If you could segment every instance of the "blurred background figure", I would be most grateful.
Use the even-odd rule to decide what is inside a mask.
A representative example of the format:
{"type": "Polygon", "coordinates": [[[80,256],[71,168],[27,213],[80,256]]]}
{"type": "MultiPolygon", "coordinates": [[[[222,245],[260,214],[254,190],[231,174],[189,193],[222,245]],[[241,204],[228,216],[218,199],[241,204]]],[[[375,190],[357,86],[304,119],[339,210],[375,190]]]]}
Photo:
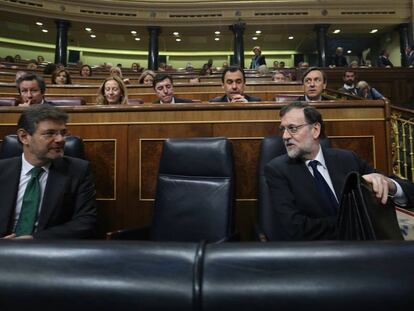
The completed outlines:
{"type": "Polygon", "coordinates": [[[65,69],[57,69],[52,75],[51,81],[53,83],[51,84],[64,85],[72,84],[70,73],[65,69]]]}
{"type": "Polygon", "coordinates": [[[287,81],[287,79],[285,75],[282,71],[275,71],[273,76],[272,79],[275,82],[279,83],[283,83],[287,81]]]}
{"type": "Polygon", "coordinates": [[[146,85],[151,86],[153,85],[153,81],[155,76],[155,74],[153,71],[149,70],[145,70],[141,75],[138,80],[138,84],[142,84],[146,85]]]}
{"type": "Polygon", "coordinates": [[[262,65],[266,65],[265,56],[261,54],[262,52],[260,47],[259,46],[255,46],[253,49],[254,55],[252,58],[250,66],[250,69],[257,69],[258,67],[262,65]]]}
{"type": "Polygon", "coordinates": [[[362,81],[362,80],[357,83],[358,95],[358,96],[362,97],[366,99],[385,99],[385,97],[378,91],[374,88],[372,88],[366,81],[362,81]]]}
{"type": "Polygon", "coordinates": [[[117,66],[110,68],[110,76],[115,77],[115,76],[121,78],[124,84],[130,84],[130,82],[129,78],[125,78],[123,77],[121,68],[117,66]]]}
{"type": "Polygon", "coordinates": [[[92,76],[92,69],[89,65],[85,64],[80,67],[79,73],[81,77],[88,77],[92,76]]]}
{"type": "Polygon", "coordinates": [[[140,65],[139,63],[134,62],[133,64],[132,62],[131,69],[134,73],[135,72],[139,73],[143,71],[143,69],[140,65]]]}

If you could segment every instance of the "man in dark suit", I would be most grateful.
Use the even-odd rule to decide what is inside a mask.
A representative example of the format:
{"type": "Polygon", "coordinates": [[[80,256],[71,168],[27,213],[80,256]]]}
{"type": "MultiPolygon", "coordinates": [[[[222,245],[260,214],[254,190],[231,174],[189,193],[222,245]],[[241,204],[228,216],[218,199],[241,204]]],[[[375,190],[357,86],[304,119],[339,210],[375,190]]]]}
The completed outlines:
{"type": "Polygon", "coordinates": [[[378,67],[387,68],[392,68],[394,67],[392,62],[391,62],[389,58],[389,54],[386,50],[382,50],[378,59],[377,63],[378,67]]]}
{"type": "Polygon", "coordinates": [[[302,77],[302,81],[304,89],[304,95],[297,98],[298,101],[318,101],[334,99],[327,96],[323,94],[324,90],[326,89],[327,83],[327,77],[325,72],[320,69],[316,67],[309,67],[304,73],[302,77]]]}
{"type": "Polygon", "coordinates": [[[84,160],[63,156],[65,142],[67,114],[50,105],[34,105],[25,110],[19,118],[17,134],[23,148],[23,154],[18,157],[0,160],[0,237],[11,239],[68,239],[92,237],[95,231],[96,215],[95,188],[89,163],[84,160]],[[37,170],[38,174],[34,177],[32,172],[37,170]]]}
{"type": "Polygon", "coordinates": [[[222,86],[226,95],[217,97],[210,99],[210,102],[216,102],[239,103],[254,102],[261,101],[260,97],[250,96],[244,93],[245,83],[245,74],[243,69],[237,66],[231,66],[224,69],[222,73],[222,86]]]}
{"type": "Polygon", "coordinates": [[[273,208],[273,213],[276,225],[272,236],[276,236],[283,240],[334,240],[337,235],[337,213],[341,192],[347,174],[352,171],[358,171],[366,181],[372,185],[377,198],[385,205],[389,194],[393,197],[394,203],[402,205],[414,205],[414,185],[406,181],[392,179],[378,173],[351,151],[337,149],[321,148],[319,139],[325,136],[323,120],[319,112],[313,107],[301,102],[293,102],[280,111],[281,123],[280,130],[288,153],[272,160],[265,166],[265,174],[267,183],[270,189],[273,208]],[[324,187],[322,192],[319,186],[323,183],[324,187]],[[318,180],[319,176],[324,181],[318,180]]]}
{"type": "Polygon", "coordinates": [[[172,76],[165,74],[157,74],[153,81],[153,87],[158,98],[154,103],[160,104],[164,104],[187,103],[192,103],[193,101],[189,99],[178,98],[174,96],[173,81],[172,76]]]}
{"type": "Polygon", "coordinates": [[[32,73],[28,73],[19,77],[16,82],[16,85],[21,98],[21,102],[20,102],[19,106],[27,106],[39,104],[48,104],[53,105],[53,103],[45,101],[44,97],[46,90],[46,85],[44,80],[42,77],[32,73]]]}
{"type": "Polygon", "coordinates": [[[333,56],[333,61],[331,65],[335,67],[348,67],[348,63],[346,58],[343,54],[343,48],[341,47],[337,47],[335,53],[334,58],[333,56]]]}

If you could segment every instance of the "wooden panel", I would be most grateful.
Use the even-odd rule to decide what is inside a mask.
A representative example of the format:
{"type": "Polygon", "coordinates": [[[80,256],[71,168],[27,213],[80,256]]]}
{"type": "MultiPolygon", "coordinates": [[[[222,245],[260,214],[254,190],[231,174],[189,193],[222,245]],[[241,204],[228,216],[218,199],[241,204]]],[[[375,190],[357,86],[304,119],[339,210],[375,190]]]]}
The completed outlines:
{"type": "MultiPolygon", "coordinates": [[[[99,211],[98,216],[100,237],[105,233],[116,229],[148,224],[151,222],[159,160],[163,141],[170,137],[193,137],[222,136],[230,138],[233,145],[236,170],[236,194],[235,225],[244,240],[251,240],[256,214],[256,170],[261,138],[265,136],[277,134],[279,123],[279,111],[282,105],[271,103],[260,104],[214,104],[130,106],[98,106],[64,108],[70,115],[69,128],[72,134],[81,136],[85,140],[86,156],[91,161],[96,180],[99,211]]],[[[315,103],[325,119],[327,132],[334,146],[353,150],[381,170],[386,172],[389,160],[387,147],[388,136],[384,101],[359,101],[357,102],[329,102],[315,103]]],[[[15,132],[17,119],[23,107],[0,107],[0,135],[15,132]]]]}

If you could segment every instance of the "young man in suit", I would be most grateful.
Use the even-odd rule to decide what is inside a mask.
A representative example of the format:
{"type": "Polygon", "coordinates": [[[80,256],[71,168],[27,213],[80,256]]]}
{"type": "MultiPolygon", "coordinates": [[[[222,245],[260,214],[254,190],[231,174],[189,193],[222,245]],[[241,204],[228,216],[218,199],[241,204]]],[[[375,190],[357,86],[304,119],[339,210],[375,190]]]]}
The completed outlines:
{"type": "Polygon", "coordinates": [[[237,66],[231,66],[224,69],[222,73],[222,86],[226,95],[217,97],[210,99],[210,102],[216,102],[239,103],[254,102],[261,101],[260,97],[250,96],[244,93],[245,83],[246,83],[245,74],[243,69],[237,66]]]}
{"type": "Polygon", "coordinates": [[[161,104],[165,104],[186,103],[190,103],[194,102],[190,99],[186,99],[180,98],[174,96],[173,81],[172,76],[165,74],[157,74],[153,81],[153,87],[158,98],[154,103],[161,104]]]}
{"type": "Polygon", "coordinates": [[[0,160],[0,237],[8,239],[67,239],[88,238],[93,236],[95,230],[96,216],[95,188],[89,162],[79,159],[64,156],[65,137],[67,133],[66,124],[68,117],[66,113],[50,105],[34,105],[25,110],[19,118],[17,136],[23,148],[23,154],[17,157],[0,160]]]}
{"type": "Polygon", "coordinates": [[[265,168],[266,181],[270,189],[273,208],[273,213],[276,225],[272,236],[277,237],[281,240],[334,240],[337,236],[337,214],[341,192],[347,175],[351,171],[359,172],[366,181],[371,184],[378,200],[385,204],[389,194],[393,199],[395,203],[401,205],[414,205],[414,185],[410,182],[397,179],[392,179],[378,173],[364,161],[351,151],[339,149],[321,148],[319,139],[325,136],[324,131],[324,125],[321,115],[314,107],[302,102],[293,102],[280,111],[281,123],[280,131],[288,154],[277,157],[269,162],[265,168]],[[323,189],[318,188],[323,185],[323,189]]]}

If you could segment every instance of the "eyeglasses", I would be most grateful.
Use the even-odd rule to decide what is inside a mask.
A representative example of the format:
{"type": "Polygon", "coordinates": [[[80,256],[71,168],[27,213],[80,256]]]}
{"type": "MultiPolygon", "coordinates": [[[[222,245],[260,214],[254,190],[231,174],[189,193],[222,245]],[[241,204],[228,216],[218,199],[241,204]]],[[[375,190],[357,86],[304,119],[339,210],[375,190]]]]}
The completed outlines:
{"type": "Polygon", "coordinates": [[[297,133],[301,128],[307,125],[311,125],[312,124],[304,123],[306,124],[296,125],[298,126],[290,125],[287,127],[280,127],[279,130],[281,135],[283,135],[286,130],[287,130],[289,134],[293,135],[297,133]]]}
{"type": "Polygon", "coordinates": [[[46,139],[49,139],[57,137],[59,135],[60,135],[64,138],[66,138],[69,134],[66,128],[61,130],[47,130],[40,134],[40,135],[46,139]]]}

